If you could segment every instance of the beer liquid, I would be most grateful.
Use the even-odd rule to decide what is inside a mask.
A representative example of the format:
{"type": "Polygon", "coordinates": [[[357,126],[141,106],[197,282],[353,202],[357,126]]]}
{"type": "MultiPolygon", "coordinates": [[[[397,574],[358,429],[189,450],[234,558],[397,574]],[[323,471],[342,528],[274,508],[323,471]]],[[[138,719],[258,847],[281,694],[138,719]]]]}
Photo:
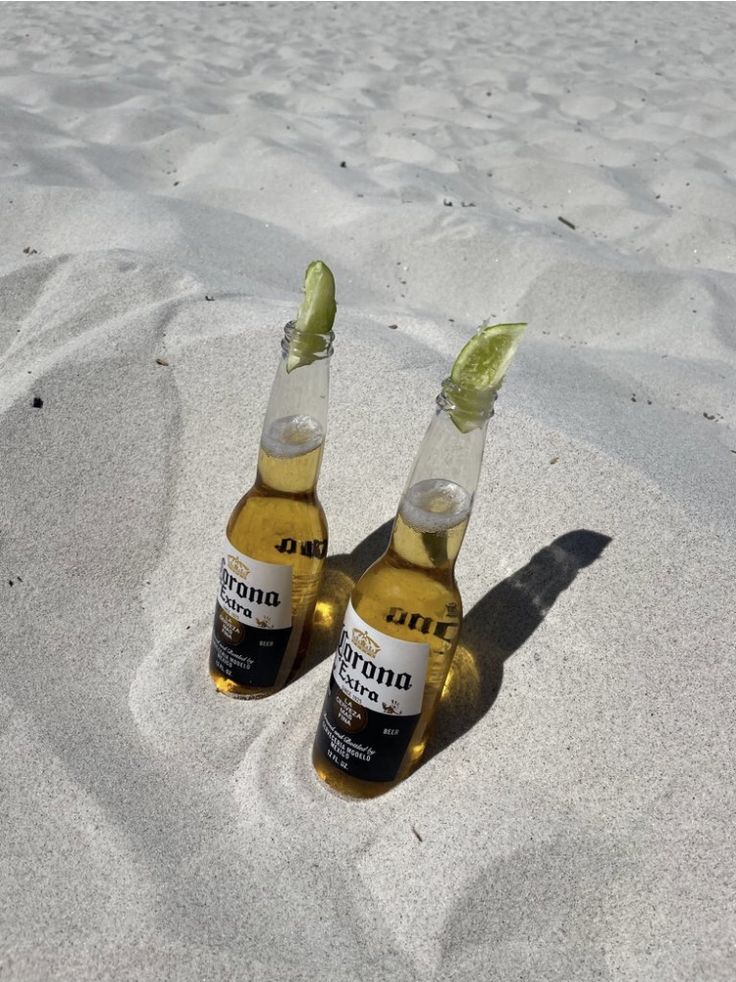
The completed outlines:
{"type": "Polygon", "coordinates": [[[365,780],[352,776],[328,758],[319,731],[313,752],[313,763],[319,777],[337,792],[354,797],[372,797],[384,793],[405,778],[422,757],[428,740],[430,724],[434,716],[456,648],[462,616],[461,597],[455,581],[454,567],[468,523],[472,501],[471,495],[459,485],[451,481],[432,479],[413,484],[403,496],[387,552],[360,579],[353,590],[351,601],[356,614],[372,628],[401,640],[428,644],[429,650],[426,679],[420,715],[394,778],[389,781],[365,780]]]}
{"type": "MultiPolygon", "coordinates": [[[[266,687],[240,685],[217,670],[213,653],[210,657],[210,674],[218,691],[239,698],[256,698],[269,695],[282,687],[294,665],[302,658],[308,645],[311,622],[327,551],[327,523],[315,490],[325,441],[321,424],[309,416],[297,415],[274,420],[262,436],[255,484],[235,507],[227,526],[227,538],[236,550],[262,562],[287,565],[292,569],[292,624],[290,637],[274,684],[266,687]]],[[[221,615],[219,607],[215,618],[221,615]]]]}

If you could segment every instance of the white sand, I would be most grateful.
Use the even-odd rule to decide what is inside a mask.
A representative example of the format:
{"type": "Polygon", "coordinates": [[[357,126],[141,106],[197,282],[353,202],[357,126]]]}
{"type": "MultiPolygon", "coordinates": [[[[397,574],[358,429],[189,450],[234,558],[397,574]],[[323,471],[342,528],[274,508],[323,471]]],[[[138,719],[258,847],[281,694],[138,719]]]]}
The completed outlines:
{"type": "MultiPolygon", "coordinates": [[[[0,591],[0,978],[12,980],[549,980],[733,980],[735,970],[733,573],[735,556],[736,10],[732,4],[318,4],[2,4],[1,132],[0,591]],[[304,266],[319,256],[336,271],[339,304],[329,439],[321,484],[333,554],[325,595],[337,602],[374,552],[360,543],[391,516],[451,355],[482,318],[529,320],[530,330],[498,404],[476,508],[458,573],[468,612],[459,680],[443,708],[432,756],[411,779],[383,799],[355,804],[330,796],[314,778],[308,756],[330,668],[325,660],[276,697],[254,705],[217,698],[205,671],[220,541],[229,510],[250,481],[282,325],[294,311],[304,266]]],[[[327,657],[330,632],[321,630],[313,657],[327,657]]]]}

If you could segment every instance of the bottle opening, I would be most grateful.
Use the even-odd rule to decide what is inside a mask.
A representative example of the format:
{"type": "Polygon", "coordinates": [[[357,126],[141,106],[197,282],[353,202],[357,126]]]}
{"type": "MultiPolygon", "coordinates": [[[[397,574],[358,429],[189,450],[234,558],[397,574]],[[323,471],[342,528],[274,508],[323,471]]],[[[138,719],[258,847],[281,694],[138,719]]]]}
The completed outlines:
{"type": "Polygon", "coordinates": [[[333,354],[334,331],[330,331],[325,334],[313,333],[305,334],[297,330],[295,322],[291,321],[285,325],[281,346],[283,356],[288,358],[290,352],[294,355],[307,359],[305,363],[328,358],[333,354]]]}
{"type": "Polygon", "coordinates": [[[436,400],[440,410],[447,412],[462,432],[466,432],[484,424],[488,419],[494,415],[494,406],[498,393],[497,389],[486,389],[478,390],[460,386],[448,377],[442,384],[441,391],[436,400]]]}

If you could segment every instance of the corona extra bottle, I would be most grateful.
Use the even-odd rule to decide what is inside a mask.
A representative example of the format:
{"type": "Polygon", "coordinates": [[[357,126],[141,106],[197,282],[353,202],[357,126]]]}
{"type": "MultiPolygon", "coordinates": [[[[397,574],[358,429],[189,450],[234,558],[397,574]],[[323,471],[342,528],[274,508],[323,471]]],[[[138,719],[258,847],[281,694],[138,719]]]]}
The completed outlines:
{"type": "Polygon", "coordinates": [[[419,450],[398,509],[388,550],[357,580],[347,608],[313,750],[313,762],[319,777],[340,794],[370,798],[386,791],[408,775],[421,758],[456,647],[462,619],[462,604],[453,569],[467,528],[481,466],[487,427],[501,381],[515,350],[524,325],[483,326],[462,350],[436,401],[436,410],[419,450]]]}
{"type": "Polygon", "coordinates": [[[267,696],[282,687],[294,665],[307,648],[312,617],[327,550],[327,522],[316,492],[327,422],[329,369],[333,338],[332,327],[336,310],[333,275],[323,262],[313,262],[307,269],[304,288],[305,296],[295,322],[286,325],[281,346],[281,357],[271,392],[259,448],[257,475],[254,485],[237,504],[228,521],[220,568],[220,577],[209,661],[210,673],[218,692],[245,699],[267,696]]]}

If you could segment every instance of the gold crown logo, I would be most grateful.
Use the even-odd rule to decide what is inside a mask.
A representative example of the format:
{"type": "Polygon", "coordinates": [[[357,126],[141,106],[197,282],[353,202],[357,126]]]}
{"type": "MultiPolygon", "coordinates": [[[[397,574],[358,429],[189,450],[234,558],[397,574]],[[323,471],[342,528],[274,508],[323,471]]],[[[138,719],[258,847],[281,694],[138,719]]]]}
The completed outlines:
{"type": "Polygon", "coordinates": [[[230,570],[236,575],[242,579],[246,579],[250,572],[250,569],[237,557],[229,555],[227,564],[230,570]]]}
{"type": "Polygon", "coordinates": [[[352,630],[352,641],[355,647],[356,647],[369,657],[374,658],[376,654],[380,651],[380,647],[367,633],[356,628],[352,630]]]}

